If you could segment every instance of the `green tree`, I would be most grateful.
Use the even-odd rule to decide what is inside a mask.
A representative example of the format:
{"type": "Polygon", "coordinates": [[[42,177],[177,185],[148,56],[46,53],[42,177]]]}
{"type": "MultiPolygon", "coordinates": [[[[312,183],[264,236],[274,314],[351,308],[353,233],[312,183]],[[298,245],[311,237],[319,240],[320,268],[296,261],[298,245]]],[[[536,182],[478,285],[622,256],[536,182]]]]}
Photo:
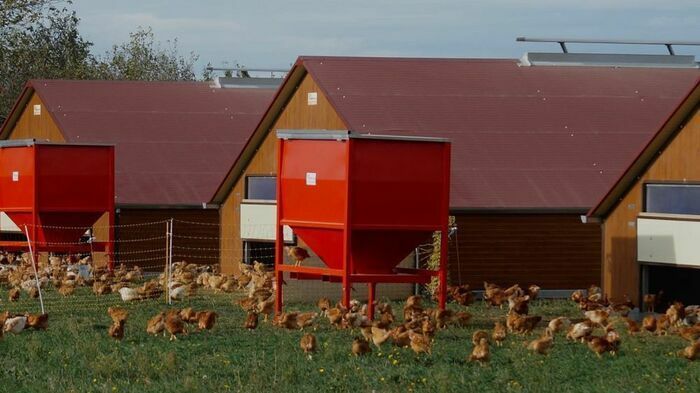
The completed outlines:
{"type": "Polygon", "coordinates": [[[94,61],[90,53],[91,43],[80,36],[78,29],[79,19],[74,12],[67,9],[53,7],[54,1],[24,0],[4,0],[0,13],[2,20],[0,24],[0,118],[5,116],[27,80],[41,78],[86,79],[93,74],[94,61]]]}
{"type": "Polygon", "coordinates": [[[98,58],[95,71],[97,79],[116,79],[157,81],[161,80],[178,81],[195,79],[194,64],[198,59],[197,55],[191,52],[187,57],[180,56],[177,45],[177,39],[167,42],[167,46],[163,48],[160,44],[156,42],[151,28],[138,27],[137,31],[130,34],[130,38],[128,42],[113,46],[111,50],[105,53],[102,57],[98,58]]]}

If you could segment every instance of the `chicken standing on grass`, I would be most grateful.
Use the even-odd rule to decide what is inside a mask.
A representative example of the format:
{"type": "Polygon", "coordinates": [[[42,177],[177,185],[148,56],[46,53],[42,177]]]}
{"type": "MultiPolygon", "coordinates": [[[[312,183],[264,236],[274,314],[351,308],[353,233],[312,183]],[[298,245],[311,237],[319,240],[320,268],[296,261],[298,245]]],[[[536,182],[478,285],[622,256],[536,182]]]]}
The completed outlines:
{"type": "Polygon", "coordinates": [[[302,337],[300,341],[300,347],[304,352],[305,353],[310,355],[312,353],[316,351],[316,339],[314,335],[309,333],[305,333],[302,337]]]}
{"type": "Polygon", "coordinates": [[[469,358],[470,361],[478,361],[481,363],[485,362],[489,360],[490,354],[488,340],[485,338],[481,338],[478,344],[474,346],[473,350],[469,358]]]}

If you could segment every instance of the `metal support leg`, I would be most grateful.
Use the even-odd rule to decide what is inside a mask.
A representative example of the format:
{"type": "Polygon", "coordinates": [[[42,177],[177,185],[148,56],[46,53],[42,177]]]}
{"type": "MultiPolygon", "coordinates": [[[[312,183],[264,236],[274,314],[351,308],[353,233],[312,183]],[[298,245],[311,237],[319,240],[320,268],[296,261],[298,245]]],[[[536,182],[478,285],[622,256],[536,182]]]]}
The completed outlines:
{"type": "Polygon", "coordinates": [[[277,316],[282,312],[283,304],[283,272],[278,270],[276,273],[276,290],[275,295],[276,293],[275,310],[277,316]]]}
{"type": "Polygon", "coordinates": [[[368,315],[367,315],[370,320],[374,320],[375,299],[375,295],[376,283],[372,282],[368,283],[368,307],[367,309],[368,315]]]}

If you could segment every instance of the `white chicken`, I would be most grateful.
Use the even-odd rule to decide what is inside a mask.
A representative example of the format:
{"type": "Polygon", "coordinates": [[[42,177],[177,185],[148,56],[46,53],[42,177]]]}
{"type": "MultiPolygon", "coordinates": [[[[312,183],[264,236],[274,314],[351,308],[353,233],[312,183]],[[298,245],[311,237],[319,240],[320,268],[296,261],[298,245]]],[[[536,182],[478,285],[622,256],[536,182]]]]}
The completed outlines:
{"type": "Polygon", "coordinates": [[[27,316],[17,316],[12,318],[8,318],[5,322],[4,327],[4,332],[11,332],[17,334],[21,333],[24,329],[26,325],[27,320],[27,316]]]}
{"type": "Polygon", "coordinates": [[[137,289],[134,288],[124,287],[118,290],[121,297],[124,302],[128,302],[132,301],[139,300],[141,297],[137,289]]]}
{"type": "Polygon", "coordinates": [[[179,287],[172,288],[169,295],[172,300],[180,300],[184,299],[187,294],[187,286],[177,286],[179,287]]]}

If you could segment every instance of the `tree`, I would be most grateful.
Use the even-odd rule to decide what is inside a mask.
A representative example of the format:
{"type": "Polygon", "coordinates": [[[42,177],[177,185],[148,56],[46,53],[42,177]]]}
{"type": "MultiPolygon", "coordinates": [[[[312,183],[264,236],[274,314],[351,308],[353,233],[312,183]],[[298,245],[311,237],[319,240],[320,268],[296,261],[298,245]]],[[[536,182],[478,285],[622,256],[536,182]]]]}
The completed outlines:
{"type": "Polygon", "coordinates": [[[0,27],[0,117],[6,116],[26,81],[30,79],[49,78],[86,79],[93,74],[94,61],[90,53],[91,43],[80,36],[78,29],[79,19],[74,12],[67,9],[53,7],[54,1],[26,0],[4,0],[0,13],[2,20],[0,27]]]}
{"type": "Polygon", "coordinates": [[[194,64],[199,58],[193,52],[186,57],[180,56],[177,47],[177,39],[167,42],[169,46],[162,48],[154,39],[154,35],[151,28],[138,27],[137,31],[130,34],[130,41],[115,46],[102,57],[98,59],[95,72],[98,79],[147,80],[151,81],[164,80],[174,81],[195,79],[194,64]]]}

